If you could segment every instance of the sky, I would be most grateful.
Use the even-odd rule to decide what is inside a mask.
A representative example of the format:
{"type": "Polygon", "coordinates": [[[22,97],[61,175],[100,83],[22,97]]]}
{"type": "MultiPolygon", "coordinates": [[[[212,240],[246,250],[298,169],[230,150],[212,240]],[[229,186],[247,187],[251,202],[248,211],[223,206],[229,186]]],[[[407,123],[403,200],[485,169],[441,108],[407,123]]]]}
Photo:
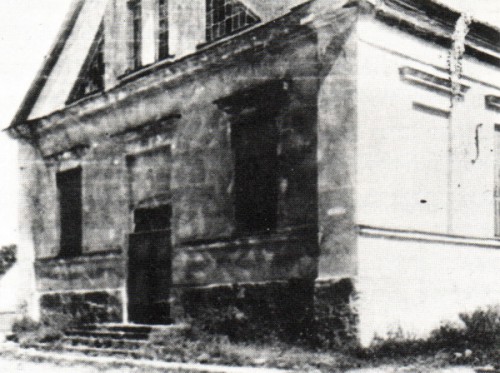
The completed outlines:
{"type": "MultiPolygon", "coordinates": [[[[71,0],[0,0],[0,128],[7,127],[21,102],[51,46],[69,8],[71,0]]],[[[16,242],[17,226],[17,183],[16,144],[3,133],[0,136],[0,245],[16,242]]],[[[478,19],[500,26],[500,0],[439,0],[451,7],[469,12],[478,19]]]]}

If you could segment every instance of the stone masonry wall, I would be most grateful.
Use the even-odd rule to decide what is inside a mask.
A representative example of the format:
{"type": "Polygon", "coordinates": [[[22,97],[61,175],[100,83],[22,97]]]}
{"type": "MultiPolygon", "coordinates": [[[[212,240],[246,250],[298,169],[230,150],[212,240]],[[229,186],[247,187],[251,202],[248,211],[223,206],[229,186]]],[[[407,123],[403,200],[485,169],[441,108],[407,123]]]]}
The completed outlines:
{"type": "MultiPolygon", "coordinates": [[[[340,76],[352,61],[352,42],[330,57],[330,69],[323,76],[320,67],[316,32],[299,24],[306,13],[279,20],[285,24],[262,29],[201,55],[209,68],[197,69],[192,67],[200,57],[195,55],[178,64],[157,70],[123,85],[124,99],[114,101],[112,108],[86,111],[94,99],[82,103],[75,116],[56,112],[57,124],[52,129],[44,124],[53,118],[42,118],[40,128],[44,129],[37,146],[56,166],[46,175],[49,181],[57,169],[81,166],[83,178],[84,255],[114,252],[116,267],[107,259],[100,259],[84,269],[78,262],[54,262],[49,270],[37,264],[38,281],[50,292],[101,289],[109,284],[125,286],[127,234],[132,228],[130,216],[137,203],[131,195],[130,155],[140,161],[141,155],[159,148],[156,139],[163,136],[160,124],[164,118],[172,117],[167,136],[158,141],[170,148],[171,160],[170,188],[172,209],[173,275],[174,292],[192,286],[258,281],[263,282],[313,281],[317,277],[318,240],[317,233],[319,191],[320,228],[322,232],[322,269],[340,273],[345,263],[350,273],[353,267],[350,242],[343,239],[349,236],[351,209],[350,201],[351,173],[350,162],[352,131],[352,83],[331,86],[325,76],[340,76]],[[260,100],[267,106],[276,96],[259,94],[259,87],[275,83],[280,95],[274,118],[278,133],[278,195],[277,230],[266,235],[238,235],[234,214],[234,157],[231,141],[231,125],[239,116],[220,103],[253,91],[252,101],[260,100]],[[233,51],[248,40],[255,44],[260,39],[263,45],[234,56],[233,51]],[[345,224],[332,221],[331,209],[341,211],[345,224]],[[194,72],[170,78],[186,67],[194,68],[194,72]],[[327,205],[336,200],[347,202],[340,207],[327,205]],[[147,124],[158,131],[149,133],[144,129],[147,124]],[[345,246],[337,246],[339,232],[345,246]],[[320,158],[318,184],[318,154],[320,158]]],[[[57,219],[49,220],[44,208],[34,208],[33,221],[41,221],[56,234],[42,237],[51,243],[37,247],[40,258],[57,257],[58,236],[57,219]]],[[[57,206],[54,190],[41,185],[33,194],[40,199],[45,192],[52,198],[49,208],[57,206]]],[[[111,100],[115,92],[109,92],[96,100],[111,100]]],[[[42,239],[41,232],[35,231],[35,240],[42,239]]],[[[257,102],[252,108],[259,110],[263,104],[257,102]]]]}
{"type": "Polygon", "coordinates": [[[326,278],[356,275],[357,270],[356,249],[356,231],[354,218],[355,208],[354,202],[356,167],[356,143],[357,105],[356,96],[357,36],[355,24],[356,10],[348,8],[329,23],[330,27],[319,29],[320,43],[324,49],[321,57],[323,64],[320,81],[318,130],[318,192],[319,196],[318,211],[320,240],[319,278],[326,278]]]}

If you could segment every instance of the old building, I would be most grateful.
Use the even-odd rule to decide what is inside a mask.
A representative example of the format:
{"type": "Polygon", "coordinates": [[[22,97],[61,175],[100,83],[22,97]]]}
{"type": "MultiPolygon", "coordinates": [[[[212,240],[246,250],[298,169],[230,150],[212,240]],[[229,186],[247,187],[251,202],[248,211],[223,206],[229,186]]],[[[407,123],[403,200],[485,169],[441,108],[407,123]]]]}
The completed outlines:
{"type": "Polygon", "coordinates": [[[196,317],[208,310],[239,309],[248,319],[278,325],[291,333],[319,312],[330,312],[350,301],[359,316],[358,331],[363,342],[400,326],[409,332],[426,333],[440,321],[476,307],[499,302],[500,258],[498,193],[500,156],[496,128],[500,109],[499,30],[428,0],[311,0],[130,0],[76,0],[60,35],[8,131],[19,140],[22,179],[21,240],[31,314],[69,312],[84,321],[162,324],[187,316],[196,317]]]}

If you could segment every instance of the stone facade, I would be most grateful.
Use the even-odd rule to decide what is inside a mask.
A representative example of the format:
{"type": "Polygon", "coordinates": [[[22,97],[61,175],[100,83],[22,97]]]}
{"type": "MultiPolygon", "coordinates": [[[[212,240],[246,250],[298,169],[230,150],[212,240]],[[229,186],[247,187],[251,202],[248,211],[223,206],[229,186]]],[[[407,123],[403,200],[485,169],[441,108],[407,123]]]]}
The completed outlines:
{"type": "MultiPolygon", "coordinates": [[[[357,317],[351,303],[358,295],[355,289],[365,267],[359,253],[361,214],[372,205],[360,205],[359,177],[367,174],[369,163],[357,156],[367,135],[376,138],[376,129],[366,131],[366,103],[359,100],[367,90],[362,38],[366,37],[363,20],[370,19],[375,25],[392,24],[391,19],[404,19],[397,33],[422,26],[410,20],[428,22],[420,43],[434,42],[431,35],[450,31],[445,21],[434,23],[420,13],[409,16],[390,0],[386,8],[363,1],[290,1],[275,7],[264,1],[241,1],[259,14],[261,22],[211,44],[204,43],[204,1],[171,0],[169,10],[172,16],[171,33],[172,58],[157,62],[152,41],[143,34],[142,69],[130,70],[127,21],[129,16],[125,1],[111,1],[102,9],[104,40],[104,90],[68,104],[52,91],[60,76],[30,93],[41,98],[34,111],[18,118],[9,131],[20,140],[23,186],[21,242],[23,249],[34,253],[35,293],[44,314],[55,312],[70,313],[84,322],[135,322],[140,295],[152,301],[146,312],[162,312],[175,319],[212,317],[217,314],[243,320],[240,324],[264,330],[273,324],[279,333],[298,339],[323,323],[330,339],[337,342],[356,334],[357,317]],[[59,173],[81,169],[81,208],[82,228],[80,253],[76,257],[61,257],[61,217],[59,173]],[[252,190],[265,190],[262,196],[252,194],[252,190]],[[245,202],[245,197],[256,203],[259,207],[245,202]]],[[[55,65],[56,71],[73,60],[63,52],[55,65]]],[[[147,33],[154,19],[147,11],[144,20],[147,33]]],[[[81,33],[92,27],[75,22],[74,29],[81,33]]],[[[375,111],[386,113],[392,109],[386,103],[375,111]]],[[[154,1],[143,1],[145,11],[154,1]]]]}

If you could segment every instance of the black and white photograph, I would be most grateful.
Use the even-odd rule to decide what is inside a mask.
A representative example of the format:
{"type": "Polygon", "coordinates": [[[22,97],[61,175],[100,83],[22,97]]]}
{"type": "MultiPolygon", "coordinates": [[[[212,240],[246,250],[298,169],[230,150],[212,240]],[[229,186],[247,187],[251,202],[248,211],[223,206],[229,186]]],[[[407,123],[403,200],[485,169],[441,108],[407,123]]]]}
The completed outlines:
{"type": "Polygon", "coordinates": [[[0,0],[0,373],[500,373],[500,0],[0,0]]]}

